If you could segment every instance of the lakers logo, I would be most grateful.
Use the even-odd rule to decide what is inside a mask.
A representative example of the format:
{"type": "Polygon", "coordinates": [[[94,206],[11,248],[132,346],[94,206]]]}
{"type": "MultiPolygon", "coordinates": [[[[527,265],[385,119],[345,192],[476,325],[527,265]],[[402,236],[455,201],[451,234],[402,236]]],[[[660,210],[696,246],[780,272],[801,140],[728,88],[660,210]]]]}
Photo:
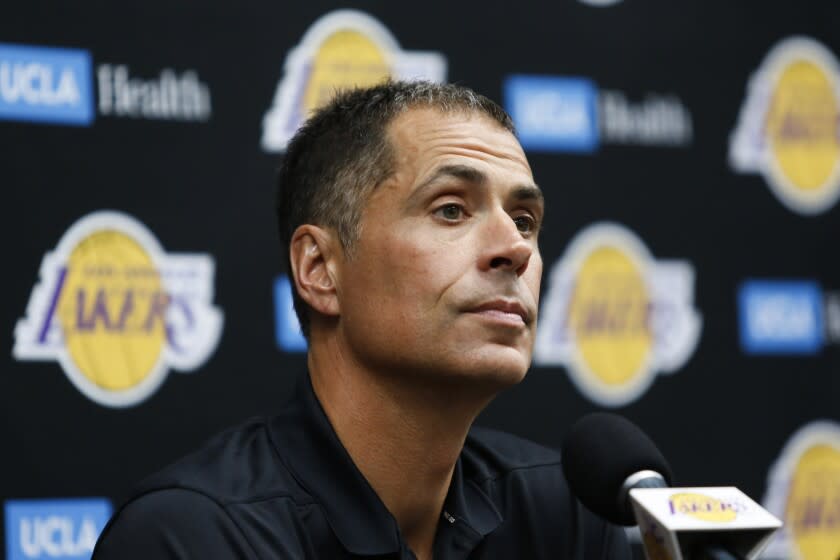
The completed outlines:
{"type": "Polygon", "coordinates": [[[820,43],[804,37],[794,37],[782,41],[771,51],[750,81],[748,96],[742,108],[737,128],[731,138],[730,160],[734,169],[743,173],[761,173],[782,202],[795,211],[806,214],[823,212],[832,206],[840,195],[840,68],[833,54],[820,43]]]}
{"type": "Polygon", "coordinates": [[[572,379],[585,395],[604,406],[619,406],[634,401],[648,388],[657,372],[672,372],[681,367],[695,349],[702,322],[693,307],[693,269],[685,262],[656,262],[642,243],[632,232],[616,224],[603,223],[590,226],[577,236],[563,257],[551,271],[548,292],[543,306],[535,350],[535,362],[539,365],[562,365],[567,367],[572,379]]]}
{"type": "Polygon", "coordinates": [[[735,502],[725,501],[706,495],[694,493],[679,493],[669,496],[669,507],[672,515],[684,515],[704,521],[721,523],[732,522],[737,518],[739,512],[743,510],[744,506],[735,502]]]}
{"type": "Polygon", "coordinates": [[[784,527],[770,546],[770,550],[779,555],[804,560],[836,560],[840,555],[840,424],[832,422],[813,422],[796,433],[786,445],[780,458],[771,470],[765,504],[767,509],[784,519],[784,527]]]}
{"type": "Polygon", "coordinates": [[[403,52],[391,33],[378,21],[365,13],[353,10],[338,10],[325,15],[315,22],[305,34],[300,44],[288,53],[284,68],[284,75],[277,87],[273,103],[263,120],[262,147],[269,152],[282,151],[294,133],[312,111],[325,103],[337,91],[354,87],[362,87],[374,85],[390,77],[401,79],[427,79],[433,81],[444,81],[446,71],[446,61],[440,54],[431,52],[403,52]]]}
{"type": "Polygon", "coordinates": [[[55,360],[60,363],[71,381],[80,391],[98,403],[109,406],[127,406],[139,403],[160,385],[170,367],[185,371],[195,369],[205,361],[217,344],[222,324],[222,313],[211,305],[213,293],[213,262],[207,255],[167,255],[154,237],[143,225],[127,215],[115,212],[98,212],[80,219],[65,234],[54,251],[45,255],[40,272],[41,281],[34,289],[28,305],[26,317],[17,323],[13,355],[20,360],[55,360]]]}

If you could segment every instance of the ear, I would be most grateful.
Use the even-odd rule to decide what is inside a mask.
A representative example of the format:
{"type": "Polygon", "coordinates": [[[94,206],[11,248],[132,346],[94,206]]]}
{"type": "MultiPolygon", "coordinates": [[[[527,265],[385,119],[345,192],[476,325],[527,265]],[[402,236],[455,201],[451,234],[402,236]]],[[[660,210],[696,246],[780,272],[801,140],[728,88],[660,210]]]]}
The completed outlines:
{"type": "Polygon", "coordinates": [[[337,247],[338,242],[334,232],[311,224],[305,224],[298,227],[293,234],[290,244],[290,254],[291,274],[299,295],[315,311],[328,316],[338,316],[340,311],[336,286],[335,258],[341,258],[344,254],[337,247]]]}

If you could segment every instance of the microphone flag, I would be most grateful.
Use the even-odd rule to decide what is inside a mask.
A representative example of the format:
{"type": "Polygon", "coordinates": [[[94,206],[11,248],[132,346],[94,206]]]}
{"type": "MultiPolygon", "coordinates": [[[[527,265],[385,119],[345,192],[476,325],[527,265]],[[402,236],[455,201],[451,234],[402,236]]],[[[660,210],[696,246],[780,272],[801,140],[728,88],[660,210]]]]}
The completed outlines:
{"type": "Polygon", "coordinates": [[[629,493],[633,509],[641,534],[647,560],[693,560],[700,553],[716,546],[737,556],[720,556],[722,557],[756,560],[774,533],[783,523],[735,487],[696,487],[692,488],[633,488],[629,493]]]}

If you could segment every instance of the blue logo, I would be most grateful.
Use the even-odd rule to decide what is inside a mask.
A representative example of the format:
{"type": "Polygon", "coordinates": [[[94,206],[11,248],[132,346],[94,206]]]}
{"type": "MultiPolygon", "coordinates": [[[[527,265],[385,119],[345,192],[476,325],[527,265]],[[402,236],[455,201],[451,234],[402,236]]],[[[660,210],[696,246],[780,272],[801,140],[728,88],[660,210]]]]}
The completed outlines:
{"type": "Polygon", "coordinates": [[[588,153],[596,151],[599,146],[598,90],[593,82],[584,78],[514,75],[507,78],[504,87],[505,105],[515,124],[521,145],[527,150],[551,152],[571,152],[588,153]]]}
{"type": "Polygon", "coordinates": [[[29,121],[87,126],[94,121],[94,112],[91,57],[88,51],[75,49],[36,47],[0,43],[0,120],[29,121]]]}
{"type": "Polygon", "coordinates": [[[275,328],[276,342],[279,348],[287,352],[305,352],[307,348],[307,343],[301,332],[300,325],[294,310],[291,285],[287,276],[281,275],[275,280],[274,287],[275,317],[275,328]]]}
{"type": "Polygon", "coordinates": [[[6,560],[57,559],[90,559],[95,543],[111,514],[111,505],[105,498],[82,499],[26,500],[5,501],[6,560]]]}
{"type": "Polygon", "coordinates": [[[741,347],[748,354],[800,354],[807,355],[819,353],[824,344],[823,300],[822,291],[817,283],[813,281],[748,280],[739,287],[738,299],[741,347]]]}

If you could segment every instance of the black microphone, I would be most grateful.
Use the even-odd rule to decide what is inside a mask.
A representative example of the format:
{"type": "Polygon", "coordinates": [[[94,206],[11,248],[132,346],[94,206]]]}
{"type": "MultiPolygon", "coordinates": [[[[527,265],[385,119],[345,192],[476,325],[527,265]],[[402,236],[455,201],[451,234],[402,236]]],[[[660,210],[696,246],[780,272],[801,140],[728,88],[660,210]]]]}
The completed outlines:
{"type": "MultiPolygon", "coordinates": [[[[637,524],[630,497],[630,490],[638,488],[667,488],[671,486],[672,474],[670,467],[661,452],[646,434],[634,424],[619,415],[601,412],[587,415],[573,425],[562,446],[563,471],[571,490],[588,509],[613,523],[628,526],[637,524]]],[[[707,543],[697,543],[689,557],[698,560],[738,560],[744,557],[715,544],[707,543]]]]}
{"type": "Polygon", "coordinates": [[[662,454],[646,434],[631,422],[620,416],[608,413],[592,413],[579,420],[573,425],[562,446],[563,471],[572,491],[588,509],[615,524],[630,526],[637,525],[629,497],[629,491],[634,488],[663,488],[671,486],[672,476],[670,467],[662,454]]]}

